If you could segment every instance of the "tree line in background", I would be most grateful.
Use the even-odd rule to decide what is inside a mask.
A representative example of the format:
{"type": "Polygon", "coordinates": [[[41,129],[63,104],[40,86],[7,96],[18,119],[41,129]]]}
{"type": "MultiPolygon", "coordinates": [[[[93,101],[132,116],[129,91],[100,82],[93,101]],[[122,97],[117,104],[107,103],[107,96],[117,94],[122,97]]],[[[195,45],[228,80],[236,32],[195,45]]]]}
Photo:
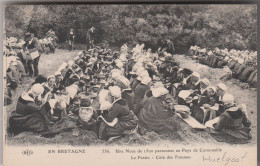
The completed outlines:
{"type": "Polygon", "coordinates": [[[241,49],[257,50],[257,9],[256,5],[172,5],[168,4],[154,5],[134,5],[127,5],[7,5],[5,9],[5,32],[7,37],[14,37],[23,38],[24,32],[29,31],[34,32],[36,36],[40,38],[44,36],[49,29],[53,29],[55,31],[60,43],[65,42],[69,29],[74,28],[76,35],[75,43],[85,43],[86,32],[92,26],[96,27],[95,38],[97,44],[105,40],[111,45],[117,46],[123,43],[135,44],[137,42],[145,43],[147,47],[157,49],[160,45],[164,44],[165,39],[169,38],[173,41],[178,52],[188,51],[188,47],[196,45],[202,48],[207,48],[212,49],[216,47],[243,50],[241,49]]]}

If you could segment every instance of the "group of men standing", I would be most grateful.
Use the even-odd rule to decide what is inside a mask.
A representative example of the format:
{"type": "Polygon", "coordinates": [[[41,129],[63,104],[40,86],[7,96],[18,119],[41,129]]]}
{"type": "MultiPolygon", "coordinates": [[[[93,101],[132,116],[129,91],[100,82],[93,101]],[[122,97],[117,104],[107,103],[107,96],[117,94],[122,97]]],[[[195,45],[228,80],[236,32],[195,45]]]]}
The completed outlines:
{"type": "MultiPolygon", "coordinates": [[[[94,47],[94,33],[96,29],[96,28],[92,26],[90,29],[88,29],[86,36],[86,50],[93,49],[94,47]]],[[[175,52],[175,48],[174,43],[169,39],[171,38],[167,38],[163,45],[162,44],[163,50],[164,51],[165,51],[169,53],[174,54],[175,52]]],[[[75,34],[74,29],[70,29],[70,30],[67,36],[67,41],[69,45],[69,49],[70,51],[73,50],[75,38],[76,37],[75,34]]]]}
{"type": "MultiPolygon", "coordinates": [[[[94,41],[93,34],[94,36],[95,27],[92,26],[87,32],[86,39],[86,50],[92,49],[94,46],[94,41]]],[[[67,41],[69,45],[69,49],[70,51],[73,50],[75,38],[76,37],[75,34],[74,29],[70,29],[70,31],[67,36],[67,41]]]]}

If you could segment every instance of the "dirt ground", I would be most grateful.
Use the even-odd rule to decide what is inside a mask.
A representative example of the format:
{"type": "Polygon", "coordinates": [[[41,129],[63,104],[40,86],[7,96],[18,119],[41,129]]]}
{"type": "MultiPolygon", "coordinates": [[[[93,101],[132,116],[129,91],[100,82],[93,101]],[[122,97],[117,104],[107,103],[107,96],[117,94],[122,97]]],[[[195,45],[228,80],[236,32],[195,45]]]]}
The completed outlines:
{"type": "MultiPolygon", "coordinates": [[[[98,139],[96,135],[92,132],[82,130],[78,136],[73,136],[71,131],[61,133],[52,138],[45,138],[30,132],[23,132],[16,136],[12,137],[7,134],[6,136],[8,145],[26,146],[31,145],[43,145],[47,144],[58,145],[88,146],[105,145],[123,145],[127,146],[146,145],[172,145],[176,144],[187,145],[207,144],[214,145],[227,145],[227,143],[218,142],[209,135],[207,131],[200,131],[192,129],[185,123],[179,119],[179,124],[180,128],[178,132],[168,136],[159,135],[153,132],[149,132],[142,136],[138,134],[124,137],[113,141],[114,142],[106,142],[98,139]]],[[[227,85],[229,93],[234,95],[238,104],[246,103],[252,125],[252,134],[253,138],[249,144],[238,146],[252,146],[256,145],[257,139],[257,90],[253,88],[248,88],[246,84],[242,83],[234,79],[226,81],[222,81],[227,85]]],[[[57,50],[55,54],[42,55],[40,59],[39,66],[40,74],[47,76],[54,73],[64,61],[73,60],[78,51],[57,50]]],[[[218,78],[223,74],[223,69],[214,69],[197,63],[189,57],[182,55],[175,55],[175,59],[180,62],[180,66],[188,68],[199,72],[202,78],[208,78],[213,86],[220,82],[218,78]]],[[[16,101],[21,94],[28,89],[33,80],[34,79],[26,77],[13,95],[13,104],[6,107],[4,121],[6,127],[8,125],[7,121],[11,113],[16,107],[16,101]]],[[[238,145],[230,145],[234,147],[238,145]]]]}

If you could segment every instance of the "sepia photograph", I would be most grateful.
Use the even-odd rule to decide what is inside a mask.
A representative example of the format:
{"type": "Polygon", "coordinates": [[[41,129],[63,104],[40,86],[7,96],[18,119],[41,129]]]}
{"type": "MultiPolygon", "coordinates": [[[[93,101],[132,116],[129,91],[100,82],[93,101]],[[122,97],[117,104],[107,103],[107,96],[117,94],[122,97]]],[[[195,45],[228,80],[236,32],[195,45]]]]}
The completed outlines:
{"type": "MultiPolygon", "coordinates": [[[[69,161],[69,153],[91,153],[90,149],[94,148],[95,160],[100,160],[97,156],[106,155],[105,162],[107,158],[135,162],[142,162],[159,165],[161,160],[167,165],[177,163],[185,165],[256,165],[257,127],[257,4],[93,4],[17,4],[3,5],[3,84],[4,102],[3,111],[4,165],[21,165],[12,160],[11,150],[17,151],[23,160],[30,160],[41,152],[36,148],[47,148],[40,153],[54,160],[58,153],[67,153],[62,157],[69,161]],[[128,156],[120,157],[120,153],[128,156]]],[[[121,165],[111,161],[115,165],[121,165]]]]}

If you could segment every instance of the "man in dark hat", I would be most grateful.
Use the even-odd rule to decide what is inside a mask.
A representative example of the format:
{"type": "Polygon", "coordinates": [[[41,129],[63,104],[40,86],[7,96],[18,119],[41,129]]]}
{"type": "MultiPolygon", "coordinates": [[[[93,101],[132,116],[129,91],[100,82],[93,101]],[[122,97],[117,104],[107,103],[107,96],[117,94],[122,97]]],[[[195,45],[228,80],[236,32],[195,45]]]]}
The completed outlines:
{"type": "Polygon", "coordinates": [[[169,75],[168,79],[171,84],[178,83],[182,81],[182,78],[178,75],[178,71],[179,67],[177,66],[173,66],[175,67],[171,67],[170,71],[171,69],[170,76],[169,75]]]}
{"type": "Polygon", "coordinates": [[[95,27],[92,26],[87,32],[86,40],[87,44],[86,42],[87,46],[87,50],[92,49],[94,46],[93,42],[94,42],[93,36],[95,28],[95,27]]]}
{"type": "Polygon", "coordinates": [[[30,32],[27,32],[25,35],[25,40],[24,38],[25,44],[23,46],[24,53],[28,56],[34,54],[39,54],[36,56],[31,58],[27,60],[27,66],[29,74],[29,76],[32,76],[37,77],[39,73],[38,69],[38,65],[40,57],[40,52],[38,52],[38,44],[39,46],[38,40],[34,37],[33,36],[30,32]],[[32,66],[33,64],[33,68],[32,66]]]}
{"type": "Polygon", "coordinates": [[[95,110],[91,107],[91,99],[87,97],[82,97],[80,101],[80,108],[78,112],[79,117],[78,118],[78,125],[81,125],[82,129],[94,131],[96,131],[96,124],[97,114],[95,110]]]}
{"type": "Polygon", "coordinates": [[[73,29],[70,29],[70,31],[67,36],[67,40],[69,44],[69,51],[73,50],[75,36],[74,31],[73,29]]]}
{"type": "MultiPolygon", "coordinates": [[[[171,87],[175,87],[175,94],[174,96],[176,97],[175,95],[178,94],[180,94],[178,93],[182,90],[188,89],[186,88],[185,87],[187,83],[187,80],[193,72],[193,71],[187,68],[178,68],[177,75],[177,82],[180,83],[171,87]]],[[[176,69],[174,66],[173,70],[175,71],[176,69]]],[[[170,80],[173,81],[174,83],[174,80],[170,80]]]]}

